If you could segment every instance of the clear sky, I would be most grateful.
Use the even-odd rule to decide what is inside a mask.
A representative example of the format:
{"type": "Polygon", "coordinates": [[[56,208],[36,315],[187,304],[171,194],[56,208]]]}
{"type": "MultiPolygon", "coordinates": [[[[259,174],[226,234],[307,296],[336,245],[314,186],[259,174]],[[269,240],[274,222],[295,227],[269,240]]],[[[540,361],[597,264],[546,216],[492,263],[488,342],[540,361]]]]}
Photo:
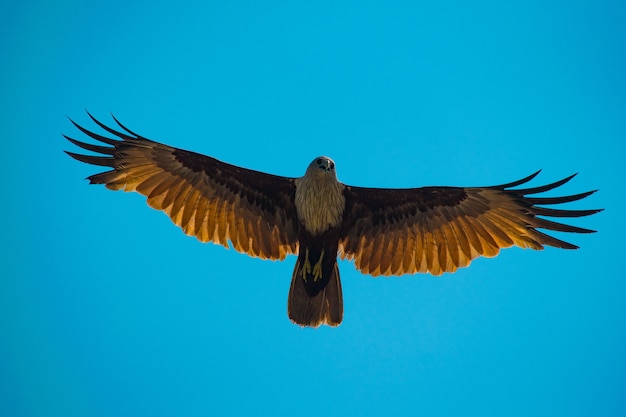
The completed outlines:
{"type": "Polygon", "coordinates": [[[3,217],[0,263],[0,414],[4,416],[227,416],[231,415],[366,416],[530,416],[626,416],[626,278],[622,240],[626,231],[622,198],[626,169],[626,8],[623,1],[578,1],[470,2],[310,1],[102,2],[70,1],[3,2],[0,8],[0,128],[2,140],[3,217]],[[230,163],[287,176],[300,176],[314,156],[327,155],[336,161],[339,178],[346,184],[385,187],[436,185],[480,186],[510,182],[543,168],[534,186],[580,172],[560,193],[575,193],[600,188],[600,192],[568,208],[606,208],[603,213],[571,223],[600,231],[591,235],[559,235],[582,247],[577,251],[507,249],[494,259],[478,259],[469,268],[437,278],[425,275],[375,279],[358,273],[350,262],[340,262],[345,302],[345,320],[339,328],[302,329],[289,323],[285,306],[294,257],[282,262],[262,261],[187,237],[163,214],[148,208],[143,197],[88,185],[84,177],[99,171],[69,158],[61,151],[74,149],[60,134],[81,137],[65,116],[91,127],[84,109],[111,123],[110,112],[132,129],[152,139],[210,155],[230,163]]]}

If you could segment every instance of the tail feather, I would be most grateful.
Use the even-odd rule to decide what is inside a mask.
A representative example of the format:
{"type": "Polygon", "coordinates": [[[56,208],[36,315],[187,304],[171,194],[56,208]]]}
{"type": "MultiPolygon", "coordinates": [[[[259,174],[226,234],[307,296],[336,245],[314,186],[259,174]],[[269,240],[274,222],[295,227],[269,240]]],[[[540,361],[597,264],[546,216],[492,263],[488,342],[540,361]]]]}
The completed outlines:
{"type": "Polygon", "coordinates": [[[343,308],[342,293],[339,273],[337,263],[335,263],[327,285],[314,296],[310,296],[305,286],[305,282],[300,273],[301,269],[301,262],[298,260],[294,269],[288,299],[288,316],[296,324],[307,327],[318,327],[323,324],[335,327],[341,323],[343,316],[343,308]]]}

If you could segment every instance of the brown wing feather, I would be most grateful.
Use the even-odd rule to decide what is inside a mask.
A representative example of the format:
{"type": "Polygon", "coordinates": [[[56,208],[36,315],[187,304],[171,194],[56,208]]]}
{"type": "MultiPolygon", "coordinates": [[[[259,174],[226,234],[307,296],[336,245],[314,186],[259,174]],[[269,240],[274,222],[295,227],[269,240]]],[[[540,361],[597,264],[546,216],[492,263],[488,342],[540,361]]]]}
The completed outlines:
{"type": "Polygon", "coordinates": [[[71,121],[82,133],[109,146],[92,145],[67,137],[69,141],[82,148],[105,156],[91,156],[67,152],[70,156],[85,163],[112,168],[112,170],[87,177],[92,184],[102,184],[113,190],[136,191],[147,197],[148,204],[153,208],[164,211],[186,234],[194,236],[204,242],[210,241],[228,247],[229,239],[235,249],[251,256],[267,259],[283,259],[288,255],[297,251],[297,217],[293,202],[295,190],[293,179],[271,175],[234,166],[203,155],[155,142],[134,133],[115,120],[124,131],[118,131],[101,123],[90,115],[96,124],[115,137],[115,139],[94,133],[71,121]]]}
{"type": "Polygon", "coordinates": [[[437,275],[468,266],[472,260],[480,256],[492,257],[497,255],[500,249],[515,245],[525,248],[542,249],[545,245],[568,249],[577,249],[574,245],[536,230],[543,229],[562,232],[589,233],[594,231],[556,222],[539,217],[579,217],[594,214],[601,210],[568,210],[539,207],[535,204],[558,204],[582,199],[596,191],[561,197],[537,198],[529,196],[559,187],[572,179],[573,175],[562,180],[545,186],[525,189],[511,189],[532,180],[539,172],[518,181],[497,186],[474,188],[442,187],[427,187],[412,189],[378,189],[347,186],[345,190],[346,206],[340,244],[340,255],[345,259],[354,260],[356,268],[364,273],[374,275],[399,275],[426,272],[437,275]]]}

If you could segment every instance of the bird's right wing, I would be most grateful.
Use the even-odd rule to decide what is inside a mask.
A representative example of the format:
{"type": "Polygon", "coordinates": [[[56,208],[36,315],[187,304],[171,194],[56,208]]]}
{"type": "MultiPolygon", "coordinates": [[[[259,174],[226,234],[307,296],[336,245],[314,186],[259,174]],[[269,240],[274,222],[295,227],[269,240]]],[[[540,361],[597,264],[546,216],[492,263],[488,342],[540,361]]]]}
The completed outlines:
{"type": "Polygon", "coordinates": [[[90,115],[96,124],[116,138],[111,138],[94,133],[71,121],[82,133],[109,146],[93,145],[64,136],[77,146],[101,155],[95,156],[66,152],[72,157],[85,163],[113,168],[111,170],[88,177],[91,184],[103,184],[111,190],[135,191],[147,197],[148,204],[155,209],[164,211],[186,234],[194,236],[203,242],[213,242],[228,247],[229,240],[237,251],[265,259],[284,259],[288,254],[297,253],[297,216],[294,204],[295,186],[292,178],[276,176],[231,165],[210,157],[152,141],[134,133],[115,120],[124,131],[118,131],[103,124],[90,115]]]}
{"type": "Polygon", "coordinates": [[[420,272],[438,275],[468,266],[472,260],[480,256],[493,257],[503,248],[515,245],[524,248],[541,249],[546,245],[575,250],[574,245],[549,235],[536,229],[563,232],[588,233],[593,231],[542,218],[547,217],[565,218],[585,216],[596,213],[601,210],[570,210],[558,208],[554,209],[540,206],[558,204],[579,200],[590,195],[594,191],[562,197],[537,197],[533,195],[554,189],[568,182],[572,176],[548,185],[523,189],[513,188],[532,180],[539,172],[521,180],[497,186],[474,188],[446,187],[428,187],[408,189],[383,189],[346,186],[346,207],[340,243],[341,256],[345,259],[352,259],[361,272],[373,275],[400,275],[420,272]]]}

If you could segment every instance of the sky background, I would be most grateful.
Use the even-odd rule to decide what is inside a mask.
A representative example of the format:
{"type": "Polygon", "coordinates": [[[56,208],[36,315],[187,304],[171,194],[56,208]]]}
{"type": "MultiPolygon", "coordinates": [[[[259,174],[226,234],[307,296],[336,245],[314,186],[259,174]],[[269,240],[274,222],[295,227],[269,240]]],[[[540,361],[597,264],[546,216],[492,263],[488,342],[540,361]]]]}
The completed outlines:
{"type": "Polygon", "coordinates": [[[623,1],[456,2],[320,1],[94,2],[3,2],[0,8],[0,131],[2,140],[3,220],[0,261],[0,414],[4,416],[117,416],[341,415],[626,416],[626,278],[622,240],[626,228],[621,197],[626,173],[626,7],[623,1]],[[600,192],[568,208],[606,208],[603,213],[571,223],[600,231],[590,235],[557,235],[582,247],[578,251],[507,249],[496,258],[475,260],[471,267],[437,278],[425,275],[375,279],[358,273],[350,262],[340,261],[345,307],[344,323],[338,328],[302,329],[287,320],[286,303],[294,256],[283,262],[262,261],[185,236],[164,214],[148,208],[143,197],[88,185],[84,178],[99,170],[68,158],[62,150],[77,150],[60,135],[83,138],[66,117],[93,128],[84,110],[111,124],[111,112],[130,128],[149,138],[210,155],[230,163],[285,176],[301,176],[314,156],[327,155],[336,161],[339,179],[347,184],[377,187],[409,187],[431,185],[481,186],[511,182],[543,168],[533,185],[543,185],[579,171],[578,177],[551,195],[576,193],[599,188],[600,192]]]}

